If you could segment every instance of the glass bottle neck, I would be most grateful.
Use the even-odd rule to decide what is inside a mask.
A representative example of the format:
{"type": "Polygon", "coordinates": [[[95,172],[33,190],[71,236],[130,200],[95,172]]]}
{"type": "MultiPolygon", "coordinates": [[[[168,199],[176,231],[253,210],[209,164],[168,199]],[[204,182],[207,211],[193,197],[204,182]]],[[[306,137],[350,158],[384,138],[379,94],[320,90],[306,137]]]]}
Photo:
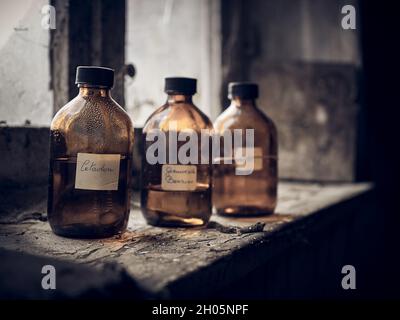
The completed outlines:
{"type": "Polygon", "coordinates": [[[79,95],[84,97],[93,96],[107,97],[111,97],[110,88],[104,87],[95,86],[83,85],[79,85],[79,95]]]}
{"type": "Polygon", "coordinates": [[[237,97],[234,97],[231,101],[231,105],[242,108],[247,107],[256,107],[256,100],[254,99],[245,99],[237,97]]]}
{"type": "Polygon", "coordinates": [[[167,101],[168,105],[169,104],[183,103],[192,104],[192,95],[188,95],[177,93],[173,93],[175,94],[168,94],[167,101]]]}

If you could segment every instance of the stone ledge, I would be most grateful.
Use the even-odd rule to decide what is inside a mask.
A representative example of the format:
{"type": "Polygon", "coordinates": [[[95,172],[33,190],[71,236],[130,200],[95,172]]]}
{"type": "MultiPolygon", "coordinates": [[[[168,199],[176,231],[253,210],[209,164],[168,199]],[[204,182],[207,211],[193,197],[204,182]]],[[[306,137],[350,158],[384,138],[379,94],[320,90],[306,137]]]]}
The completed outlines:
{"type": "Polygon", "coordinates": [[[38,202],[29,201],[29,191],[20,191],[28,202],[36,206],[20,207],[19,211],[0,213],[0,247],[10,250],[84,265],[100,270],[106,263],[114,263],[124,268],[131,277],[149,291],[173,298],[204,297],[225,287],[268,262],[279,253],[291,247],[294,243],[304,241],[302,234],[310,228],[320,228],[340,220],[352,210],[358,206],[360,202],[372,189],[371,184],[349,184],[329,185],[294,183],[281,183],[279,189],[279,204],[275,216],[236,219],[214,216],[208,228],[180,229],[159,228],[147,226],[139,210],[138,196],[133,200],[128,229],[122,236],[99,240],[76,240],[58,237],[52,233],[46,220],[45,209],[45,196],[34,195],[38,202]],[[254,225],[257,221],[266,225],[258,232],[244,233],[234,231],[254,225]],[[237,227],[226,232],[220,225],[237,227]]]}

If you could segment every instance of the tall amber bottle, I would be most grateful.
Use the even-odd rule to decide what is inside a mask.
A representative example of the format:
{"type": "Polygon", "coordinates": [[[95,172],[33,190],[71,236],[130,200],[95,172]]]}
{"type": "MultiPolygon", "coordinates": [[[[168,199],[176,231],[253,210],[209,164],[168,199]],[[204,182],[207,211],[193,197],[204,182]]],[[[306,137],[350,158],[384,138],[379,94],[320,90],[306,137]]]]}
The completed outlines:
{"type": "Polygon", "coordinates": [[[200,226],[207,223],[211,214],[211,180],[212,176],[210,163],[202,163],[201,158],[200,143],[201,130],[212,130],[212,122],[192,103],[192,96],[196,91],[196,80],[189,78],[165,78],[165,91],[168,95],[166,103],[154,112],[147,121],[143,130],[144,148],[142,172],[142,179],[143,185],[141,197],[142,212],[149,224],[159,226],[173,226],[177,227],[200,226]],[[179,149],[192,138],[194,139],[198,152],[194,157],[196,163],[184,161],[180,156],[179,149]],[[157,155],[164,154],[166,161],[159,161],[155,163],[149,159],[150,151],[155,139],[148,139],[158,131],[165,139],[157,138],[162,142],[157,155]],[[187,140],[177,139],[181,133],[187,133],[187,140]]]}
{"type": "MultiPolygon", "coordinates": [[[[239,165],[234,157],[232,164],[227,164],[223,161],[219,164],[214,165],[214,175],[213,204],[218,214],[233,216],[267,215],[273,213],[277,203],[277,181],[278,177],[277,146],[277,134],[274,122],[258,109],[255,102],[258,96],[258,86],[253,83],[236,82],[229,84],[228,92],[231,105],[216,119],[213,130],[223,138],[225,131],[237,129],[254,129],[253,172],[248,175],[238,175],[236,170],[239,165]]],[[[232,155],[237,154],[236,150],[232,150],[232,155]]]]}
{"type": "Polygon", "coordinates": [[[130,193],[129,189],[131,172],[131,158],[133,146],[133,127],[129,116],[113,99],[110,93],[114,80],[114,70],[100,67],[77,67],[76,82],[79,88],[79,95],[57,112],[51,124],[49,189],[48,198],[48,218],[53,231],[60,236],[84,238],[107,237],[122,231],[126,228],[130,209],[130,193]]]}

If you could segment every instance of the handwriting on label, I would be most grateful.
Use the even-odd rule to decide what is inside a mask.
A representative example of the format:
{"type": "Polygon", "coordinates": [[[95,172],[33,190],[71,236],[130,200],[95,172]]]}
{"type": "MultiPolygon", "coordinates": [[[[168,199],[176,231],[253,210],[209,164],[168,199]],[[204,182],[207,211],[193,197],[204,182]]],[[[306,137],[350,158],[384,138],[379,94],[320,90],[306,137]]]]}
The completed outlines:
{"type": "Polygon", "coordinates": [[[118,190],[120,162],[120,154],[100,154],[78,153],[77,158],[77,162],[75,184],[75,189],[98,190],[118,190]]]}
{"type": "Polygon", "coordinates": [[[161,186],[163,190],[180,191],[188,191],[196,189],[197,179],[197,167],[193,165],[163,165],[162,168],[162,186],[161,186]]]}

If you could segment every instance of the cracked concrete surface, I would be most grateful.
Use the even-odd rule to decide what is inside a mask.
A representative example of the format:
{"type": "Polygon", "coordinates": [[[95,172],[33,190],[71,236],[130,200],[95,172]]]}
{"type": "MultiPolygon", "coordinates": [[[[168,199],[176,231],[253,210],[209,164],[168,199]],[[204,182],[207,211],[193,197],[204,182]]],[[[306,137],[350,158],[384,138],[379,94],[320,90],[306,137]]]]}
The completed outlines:
{"type": "Polygon", "coordinates": [[[53,234],[45,218],[46,198],[35,195],[37,203],[29,199],[29,190],[20,190],[15,198],[31,204],[26,207],[20,204],[18,213],[11,210],[7,214],[5,205],[0,205],[0,248],[31,254],[42,257],[53,258],[91,266],[99,270],[107,263],[114,263],[125,269],[129,275],[145,287],[155,292],[164,292],[181,290],[185,282],[192,285],[215,287],[224,286],[229,279],[220,276],[217,282],[214,277],[222,270],[234,268],[237,274],[245,274],[266,261],[274,251],[266,249],[273,243],[278,247],[297,238],[293,236],[307,218],[318,214],[321,209],[332,207],[336,204],[355,197],[369,190],[371,186],[367,184],[358,184],[330,185],[281,183],[279,191],[279,205],[274,216],[234,219],[214,215],[211,223],[232,227],[237,230],[258,224],[258,232],[250,233],[230,233],[222,232],[217,228],[170,229],[153,227],[146,224],[140,212],[136,198],[133,200],[131,213],[127,231],[121,235],[106,239],[96,240],[78,240],[59,237],[53,234]],[[242,253],[253,257],[236,269],[235,265],[241,258],[242,253]],[[204,280],[204,273],[209,274],[208,281],[196,281],[196,277],[204,280]],[[35,206],[32,212],[32,202],[35,206]],[[290,237],[284,235],[292,233],[290,237]]]}

